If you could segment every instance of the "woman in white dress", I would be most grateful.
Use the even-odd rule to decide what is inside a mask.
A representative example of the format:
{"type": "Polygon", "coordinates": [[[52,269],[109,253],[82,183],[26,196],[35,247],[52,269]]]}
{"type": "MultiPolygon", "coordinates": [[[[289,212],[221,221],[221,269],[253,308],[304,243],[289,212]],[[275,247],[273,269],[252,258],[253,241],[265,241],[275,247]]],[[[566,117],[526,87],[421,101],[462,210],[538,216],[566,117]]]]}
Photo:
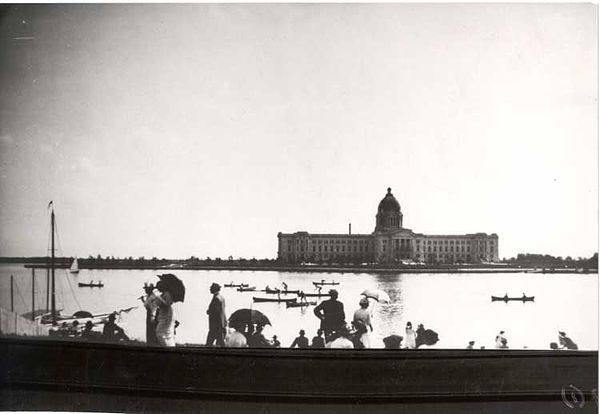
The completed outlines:
{"type": "Polygon", "coordinates": [[[174,347],[175,345],[174,331],[175,327],[175,320],[173,316],[173,306],[172,308],[173,301],[171,293],[165,289],[165,284],[161,281],[159,281],[156,286],[160,294],[155,296],[155,302],[158,306],[158,309],[156,319],[156,337],[160,346],[169,347],[174,347]]]}
{"type": "Polygon", "coordinates": [[[413,330],[411,322],[407,322],[405,332],[405,348],[410,349],[415,349],[416,347],[416,338],[417,336],[415,331],[413,330]]]}
{"type": "Polygon", "coordinates": [[[360,308],[355,311],[353,318],[353,324],[358,333],[362,332],[360,337],[360,341],[365,348],[370,348],[370,337],[369,332],[373,331],[371,320],[371,311],[372,310],[368,309],[369,305],[369,301],[365,296],[359,301],[360,308]]]}

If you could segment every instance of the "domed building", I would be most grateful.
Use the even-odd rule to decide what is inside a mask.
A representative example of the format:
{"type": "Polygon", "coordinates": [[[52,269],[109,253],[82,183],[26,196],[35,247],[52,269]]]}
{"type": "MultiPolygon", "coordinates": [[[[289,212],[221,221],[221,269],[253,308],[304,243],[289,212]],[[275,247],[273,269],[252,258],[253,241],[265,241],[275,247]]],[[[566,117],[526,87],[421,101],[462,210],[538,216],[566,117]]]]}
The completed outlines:
{"type": "Polygon", "coordinates": [[[290,234],[278,233],[278,260],[284,263],[406,263],[477,263],[498,261],[498,236],[494,233],[490,235],[482,233],[459,235],[427,235],[414,232],[410,229],[403,227],[403,216],[399,203],[389,187],[385,196],[379,203],[377,210],[374,231],[370,234],[351,234],[350,227],[348,234],[312,234],[302,231],[290,234]]]}

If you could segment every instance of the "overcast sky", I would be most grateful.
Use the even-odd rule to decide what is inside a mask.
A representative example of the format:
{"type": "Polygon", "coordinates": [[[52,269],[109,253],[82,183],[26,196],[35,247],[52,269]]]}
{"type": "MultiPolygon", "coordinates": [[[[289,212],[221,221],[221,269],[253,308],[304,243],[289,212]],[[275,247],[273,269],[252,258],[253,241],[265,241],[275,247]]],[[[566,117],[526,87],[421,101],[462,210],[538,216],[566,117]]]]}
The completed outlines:
{"type": "Polygon", "coordinates": [[[588,257],[598,249],[597,10],[592,4],[399,4],[267,5],[233,4],[101,5],[12,5],[4,8],[0,22],[0,256],[46,255],[49,235],[48,201],[54,200],[62,254],[163,257],[276,257],[278,232],[346,233],[350,221],[354,233],[372,233],[377,206],[389,186],[401,204],[405,227],[424,234],[498,233],[501,258],[525,252],[588,257]]]}

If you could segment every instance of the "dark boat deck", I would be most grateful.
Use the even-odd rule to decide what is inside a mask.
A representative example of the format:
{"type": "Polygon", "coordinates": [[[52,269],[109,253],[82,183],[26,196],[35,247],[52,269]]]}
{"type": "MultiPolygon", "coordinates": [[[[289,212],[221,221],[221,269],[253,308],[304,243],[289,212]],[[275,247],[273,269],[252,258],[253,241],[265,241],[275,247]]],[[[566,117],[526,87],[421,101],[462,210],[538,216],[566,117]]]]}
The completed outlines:
{"type": "Polygon", "coordinates": [[[597,351],[469,350],[396,350],[234,349],[181,347],[166,349],[134,345],[120,345],[12,338],[1,338],[0,343],[0,358],[2,369],[0,409],[40,409],[31,403],[45,394],[56,404],[45,409],[62,410],[145,411],[153,408],[162,411],[187,411],[207,407],[199,401],[249,401],[259,407],[266,402],[273,404],[321,404],[340,408],[338,404],[410,405],[414,408],[452,404],[456,407],[490,407],[496,403],[535,405],[556,404],[557,411],[569,409],[562,400],[561,389],[571,396],[573,385],[588,402],[587,407],[595,407],[591,397],[597,387],[597,351]],[[87,404],[73,406],[73,401],[81,402],[82,396],[85,392],[87,404]],[[53,396],[73,396],[56,402],[53,396]]]}

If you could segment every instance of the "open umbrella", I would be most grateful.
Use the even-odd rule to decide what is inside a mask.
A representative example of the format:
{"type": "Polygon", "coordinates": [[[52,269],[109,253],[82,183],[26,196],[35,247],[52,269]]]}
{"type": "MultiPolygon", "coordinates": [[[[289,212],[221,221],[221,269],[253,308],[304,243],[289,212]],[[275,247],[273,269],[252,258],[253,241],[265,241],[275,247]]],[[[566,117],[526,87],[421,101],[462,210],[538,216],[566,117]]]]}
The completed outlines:
{"type": "Polygon", "coordinates": [[[392,302],[391,301],[389,296],[385,291],[381,290],[372,290],[368,289],[364,291],[360,294],[366,296],[367,298],[371,298],[379,302],[386,303],[392,302]]]}
{"type": "Polygon", "coordinates": [[[163,274],[158,276],[165,286],[165,290],[168,290],[170,293],[174,302],[183,302],[185,295],[185,287],[182,281],[178,277],[173,274],[163,274]]]}
{"type": "Polygon", "coordinates": [[[240,309],[231,314],[229,320],[230,325],[238,323],[245,324],[250,324],[267,325],[271,325],[269,319],[261,312],[257,310],[244,308],[245,309],[240,309]]]}

